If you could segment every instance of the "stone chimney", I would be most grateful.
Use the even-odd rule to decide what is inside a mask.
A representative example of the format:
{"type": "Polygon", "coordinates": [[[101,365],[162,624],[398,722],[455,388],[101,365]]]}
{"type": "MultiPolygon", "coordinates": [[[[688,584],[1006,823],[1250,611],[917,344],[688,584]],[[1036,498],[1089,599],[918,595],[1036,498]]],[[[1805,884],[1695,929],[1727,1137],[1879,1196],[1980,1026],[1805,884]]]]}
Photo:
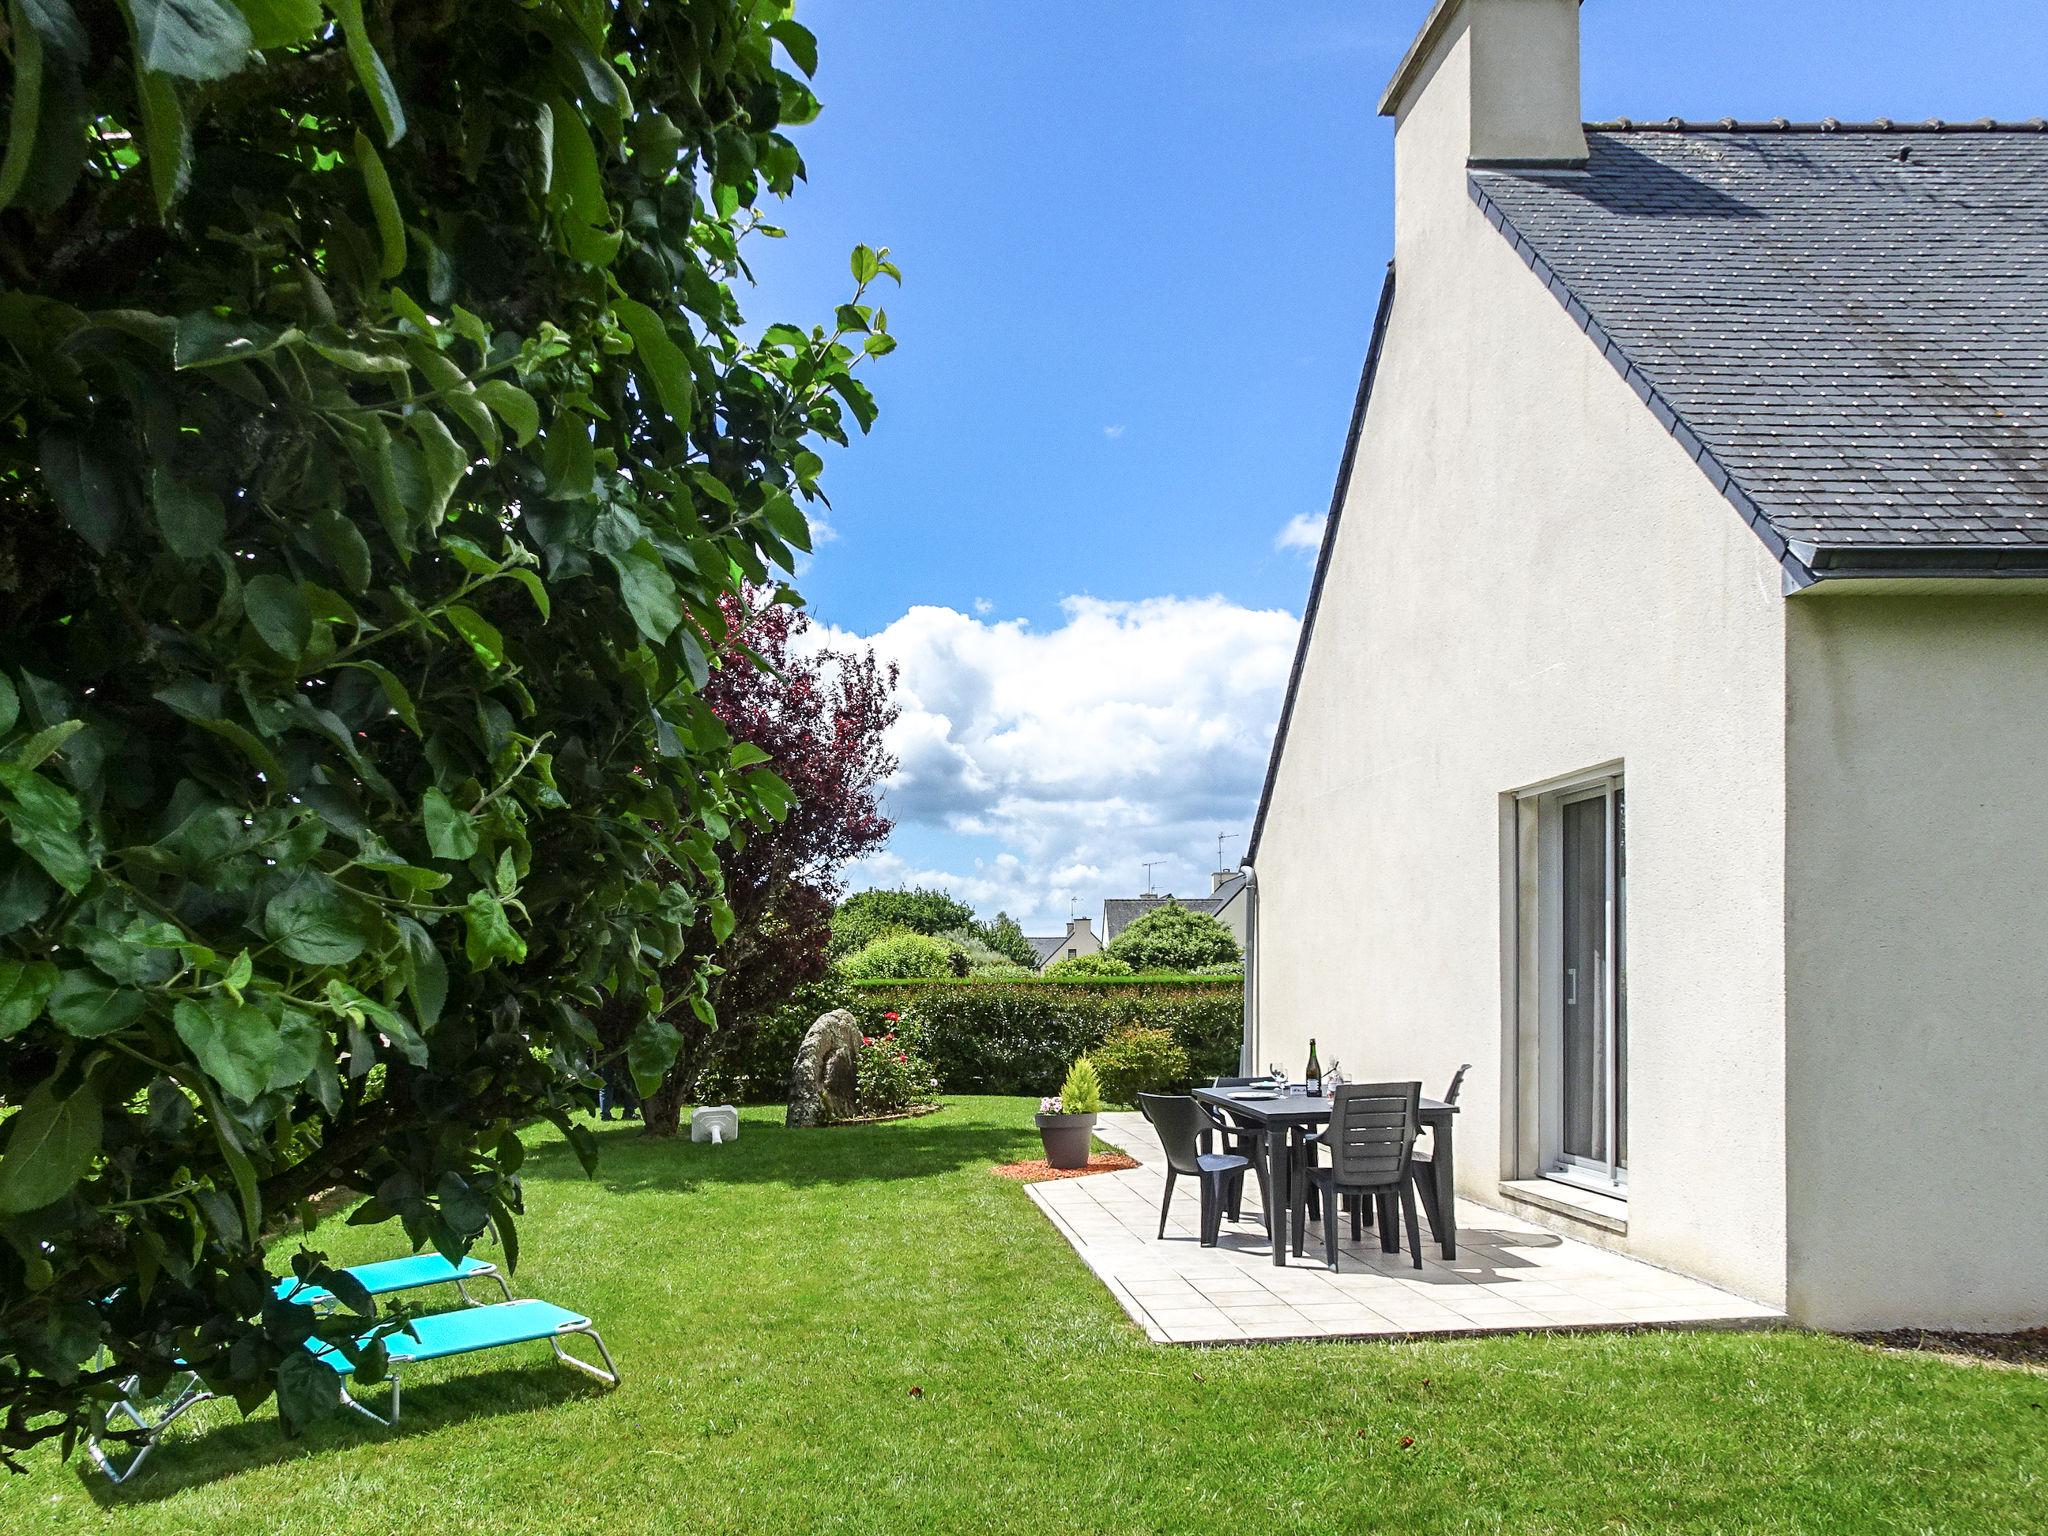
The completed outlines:
{"type": "Polygon", "coordinates": [[[1397,119],[1397,146],[1414,118],[1425,119],[1427,136],[1466,164],[1579,167],[1587,160],[1580,101],[1579,0],[1438,0],[1382,97],[1379,114],[1397,119]]]}
{"type": "Polygon", "coordinates": [[[1240,871],[1234,870],[1217,870],[1212,872],[1212,895],[1228,882],[1236,878],[1240,871]]]}
{"type": "Polygon", "coordinates": [[[1086,934],[1092,937],[1091,920],[1088,916],[1070,918],[1067,922],[1066,934],[1069,939],[1081,934],[1086,934]]]}

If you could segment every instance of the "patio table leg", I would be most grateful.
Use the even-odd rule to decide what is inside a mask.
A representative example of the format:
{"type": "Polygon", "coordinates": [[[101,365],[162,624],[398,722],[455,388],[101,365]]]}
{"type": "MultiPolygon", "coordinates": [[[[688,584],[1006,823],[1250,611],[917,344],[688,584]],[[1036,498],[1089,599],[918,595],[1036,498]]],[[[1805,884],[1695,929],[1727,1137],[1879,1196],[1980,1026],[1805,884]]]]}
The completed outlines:
{"type": "Polygon", "coordinates": [[[1277,1267],[1285,1266],[1292,1207],[1287,1129],[1283,1126],[1269,1126],[1265,1132],[1267,1163],[1263,1192],[1265,1199],[1266,1225],[1272,1248],[1272,1262],[1277,1267]]]}
{"type": "Polygon", "coordinates": [[[1435,1195],[1435,1235],[1439,1242],[1443,1258],[1450,1261],[1456,1258],[1455,1175],[1453,1153],[1453,1116],[1445,1115],[1432,1128],[1432,1167],[1435,1195]]]}

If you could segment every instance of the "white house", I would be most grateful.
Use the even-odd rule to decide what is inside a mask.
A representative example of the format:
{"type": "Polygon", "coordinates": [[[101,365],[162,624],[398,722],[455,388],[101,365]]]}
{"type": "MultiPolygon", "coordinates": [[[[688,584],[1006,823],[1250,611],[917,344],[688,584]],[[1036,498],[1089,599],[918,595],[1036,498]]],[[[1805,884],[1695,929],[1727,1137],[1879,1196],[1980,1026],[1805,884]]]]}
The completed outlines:
{"type": "Polygon", "coordinates": [[[1026,936],[1026,943],[1031,945],[1037,958],[1035,969],[1041,973],[1060,960],[1099,953],[1103,946],[1093,931],[1090,918],[1085,917],[1069,918],[1064,934],[1044,936],[1026,936]]]}
{"type": "Polygon", "coordinates": [[[1462,1194],[1771,1303],[1816,1326],[2048,1324],[2048,134],[2043,125],[1580,123],[1577,0],[1441,0],[1383,97],[1395,125],[1395,244],[1247,861],[1253,880],[1246,1060],[1295,1059],[1313,1034],[1357,1076],[1420,1077],[1433,1094],[1468,1060],[1456,1162],[1462,1194]]]}

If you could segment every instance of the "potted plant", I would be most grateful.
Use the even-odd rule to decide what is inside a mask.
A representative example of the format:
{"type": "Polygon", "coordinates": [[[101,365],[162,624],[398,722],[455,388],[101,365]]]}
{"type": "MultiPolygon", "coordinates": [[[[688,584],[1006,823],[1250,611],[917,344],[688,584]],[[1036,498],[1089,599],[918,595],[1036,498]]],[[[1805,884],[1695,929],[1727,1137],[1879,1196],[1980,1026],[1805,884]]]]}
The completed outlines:
{"type": "Polygon", "coordinates": [[[1056,1169],[1079,1169],[1087,1166],[1093,1130],[1102,1106],[1101,1087],[1093,1063],[1085,1055],[1074,1062],[1058,1095],[1042,1099],[1036,1119],[1049,1167],[1056,1169]]]}

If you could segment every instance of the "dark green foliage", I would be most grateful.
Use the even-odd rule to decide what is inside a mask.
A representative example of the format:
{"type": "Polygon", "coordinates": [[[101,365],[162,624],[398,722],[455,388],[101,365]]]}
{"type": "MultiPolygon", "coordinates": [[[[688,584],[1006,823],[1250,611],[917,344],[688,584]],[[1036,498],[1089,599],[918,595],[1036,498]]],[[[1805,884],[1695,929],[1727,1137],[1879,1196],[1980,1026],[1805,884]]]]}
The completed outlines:
{"type": "Polygon", "coordinates": [[[1038,964],[1037,954],[1026,938],[1020,925],[1006,913],[999,911],[992,921],[978,926],[984,943],[1014,964],[1033,969],[1038,964]]]}
{"type": "Polygon", "coordinates": [[[830,953],[835,958],[847,955],[895,931],[935,936],[975,925],[973,909],[937,890],[864,890],[845,899],[834,912],[830,953]]]}
{"type": "MultiPolygon", "coordinates": [[[[718,845],[787,808],[787,788],[701,702],[727,593],[795,563],[822,464],[814,448],[874,413],[852,364],[893,345],[858,291],[828,332],[775,326],[748,342],[733,291],[756,197],[791,190],[802,164],[780,128],[810,118],[817,103],[773,49],[808,70],[811,41],[776,2],[475,0],[463,6],[374,0],[8,0],[6,89],[12,107],[0,192],[0,819],[0,1456],[77,1428],[129,1373],[159,1386],[179,1356],[248,1408],[301,1367],[305,1309],[268,1306],[265,1242],[308,1198],[339,1185],[375,1196],[354,1219],[402,1223],[388,1238],[458,1252],[492,1226],[514,1260],[521,1127],[588,1099],[589,1010],[609,991],[640,1014],[628,1059],[659,1077],[677,1037],[655,1007],[706,1012],[701,969],[651,996],[650,981],[698,917],[726,936],[718,845]]],[[[857,291],[895,270],[865,247],[852,260],[857,291]]],[[[294,1390],[282,1406],[296,1420],[323,1395],[294,1390]]]]}
{"type": "Polygon", "coordinates": [[[1133,1107],[1138,1094],[1168,1091],[1189,1086],[1189,1056],[1169,1030],[1149,1027],[1119,1029],[1090,1052],[1099,1076],[1105,1101],[1119,1107],[1133,1107]]]}
{"type": "Polygon", "coordinates": [[[1071,1062],[1117,1032],[1132,1028],[1164,1029],[1187,1055],[1187,1074],[1198,1081],[1237,1070],[1242,1034],[1243,993],[1240,984],[1184,979],[1085,982],[979,981],[855,984],[848,1004],[868,1034],[887,1028],[890,1011],[916,1022],[929,1059],[946,1091],[1042,1095],[1056,1089],[1071,1062]]]}
{"type": "Polygon", "coordinates": [[[1140,972],[1191,972],[1197,968],[1240,959],[1240,950],[1228,927],[1213,917],[1169,901],[1145,913],[1124,928],[1105,951],[1140,972]]]}

